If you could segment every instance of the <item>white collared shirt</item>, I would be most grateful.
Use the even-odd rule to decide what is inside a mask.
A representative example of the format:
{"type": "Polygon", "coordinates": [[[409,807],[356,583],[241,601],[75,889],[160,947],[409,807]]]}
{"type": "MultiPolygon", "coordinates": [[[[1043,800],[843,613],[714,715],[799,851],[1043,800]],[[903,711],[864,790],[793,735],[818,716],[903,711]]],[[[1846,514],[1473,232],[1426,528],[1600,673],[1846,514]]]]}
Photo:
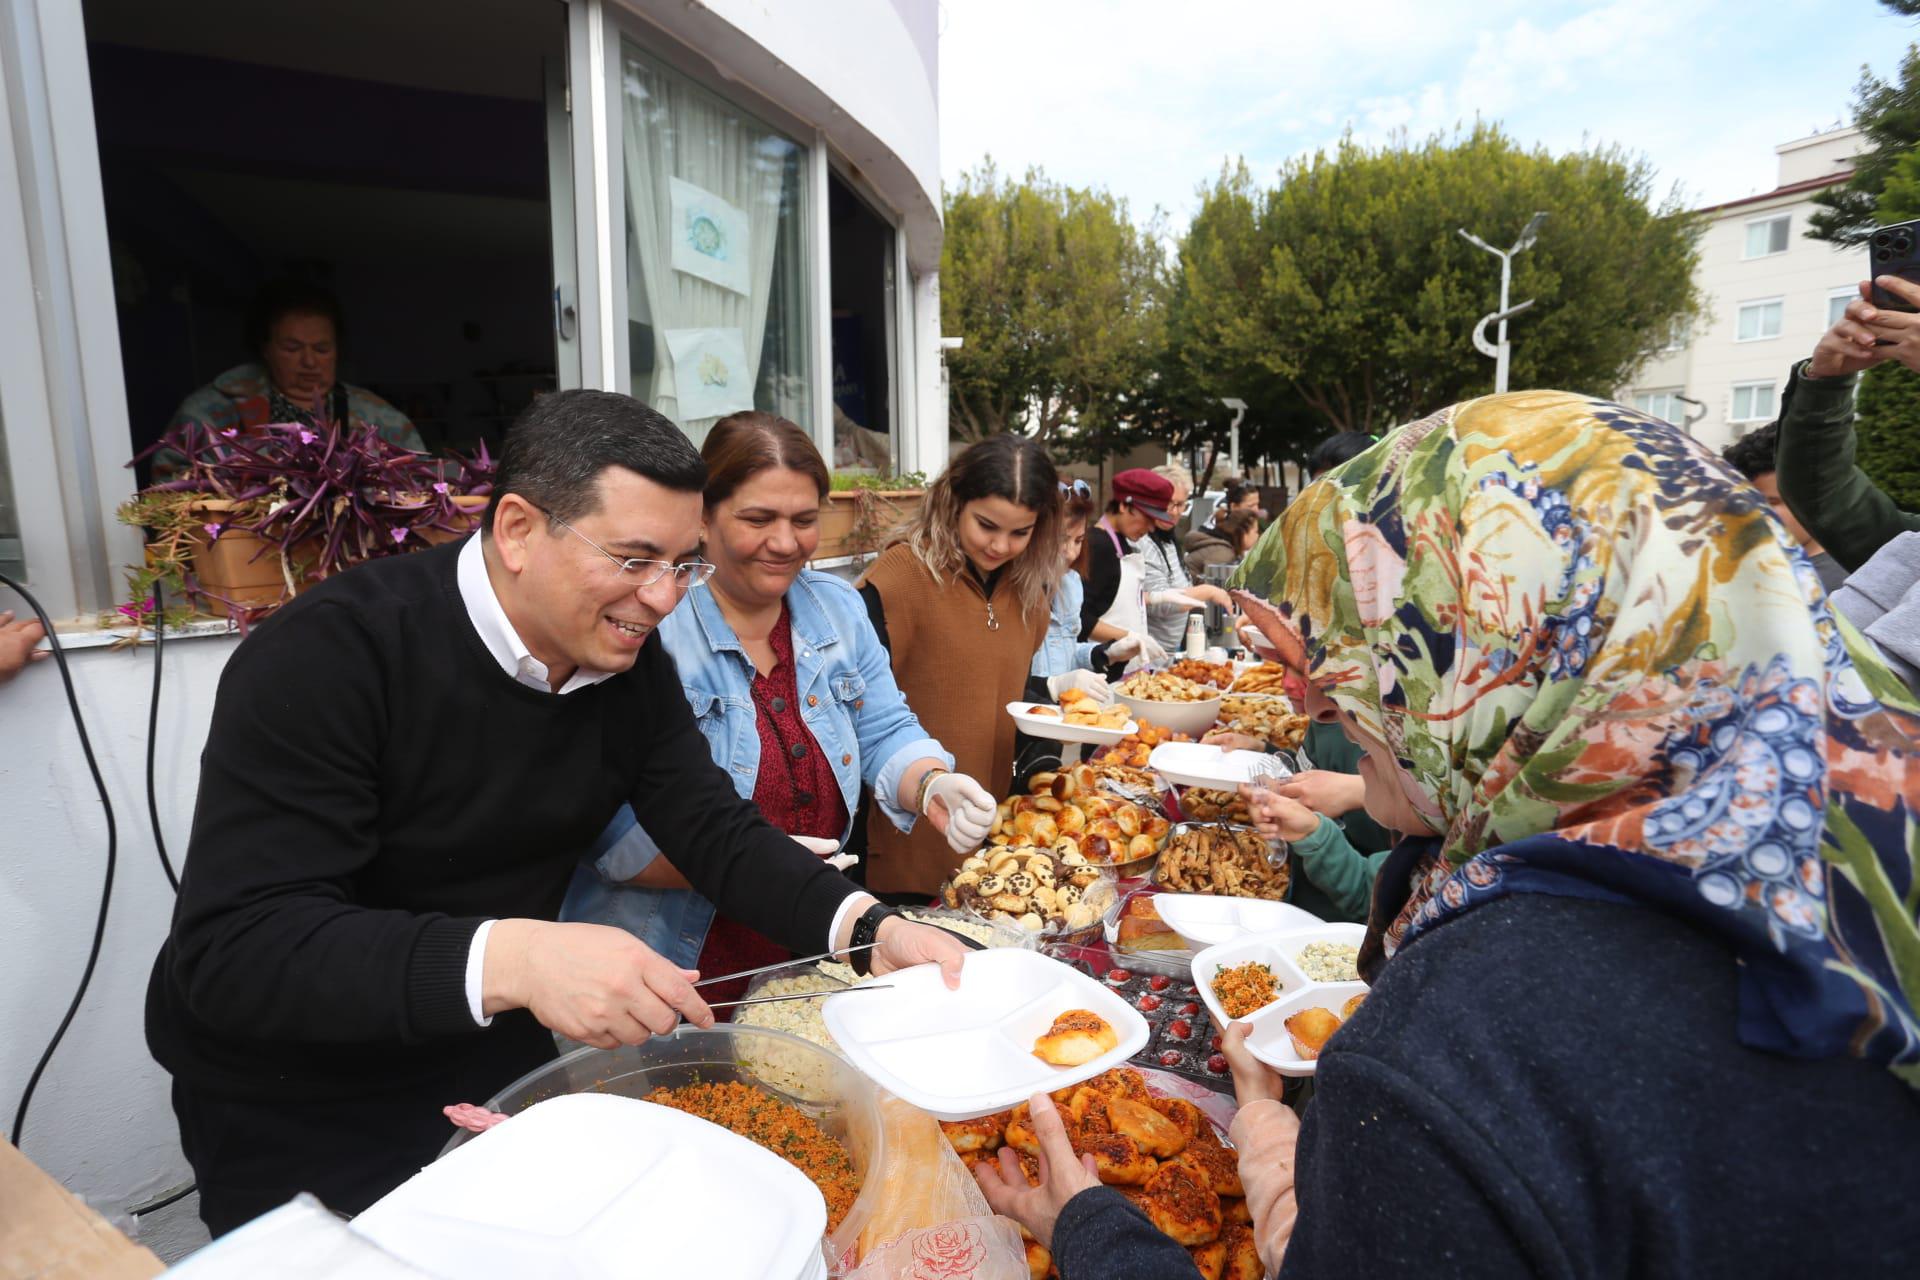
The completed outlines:
{"type": "MultiPolygon", "coordinates": [[[[543,692],[551,692],[549,668],[529,651],[506,614],[491,583],[483,556],[483,533],[475,533],[461,549],[457,569],[457,583],[464,606],[483,643],[505,672],[518,682],[543,692]]],[[[578,668],[556,693],[562,696],[604,681],[617,673],[592,671],[578,668]]]]}

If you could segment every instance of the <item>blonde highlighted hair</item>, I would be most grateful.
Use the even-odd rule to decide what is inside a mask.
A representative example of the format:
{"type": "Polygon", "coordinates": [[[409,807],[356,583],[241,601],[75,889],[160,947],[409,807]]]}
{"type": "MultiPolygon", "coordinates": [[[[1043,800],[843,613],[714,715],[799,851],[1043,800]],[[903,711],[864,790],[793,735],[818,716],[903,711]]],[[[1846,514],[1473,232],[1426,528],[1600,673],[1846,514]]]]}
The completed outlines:
{"type": "Polygon", "coordinates": [[[1058,577],[1060,502],[1058,474],[1044,447],[1027,437],[1003,433],[978,442],[959,454],[929,487],[919,513],[892,531],[886,545],[904,544],[938,581],[949,581],[967,570],[967,559],[957,533],[964,505],[981,498],[998,497],[1034,512],[1033,534],[1025,549],[1002,570],[1023,618],[1048,610],[1058,577]]]}

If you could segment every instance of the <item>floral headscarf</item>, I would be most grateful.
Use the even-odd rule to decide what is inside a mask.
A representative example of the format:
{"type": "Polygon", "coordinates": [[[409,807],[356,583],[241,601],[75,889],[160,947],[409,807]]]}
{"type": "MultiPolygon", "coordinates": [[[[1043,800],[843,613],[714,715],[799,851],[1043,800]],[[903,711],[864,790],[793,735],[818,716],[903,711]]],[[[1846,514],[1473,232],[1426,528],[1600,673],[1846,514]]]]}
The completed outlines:
{"type": "Polygon", "coordinates": [[[1729,941],[1742,962],[1741,1036],[1748,1044],[1806,1057],[1852,1053],[1885,1063],[1920,1087],[1920,872],[1920,707],[1827,603],[1810,562],[1791,544],[1759,493],[1683,432],[1632,410],[1563,392],[1524,392],[1461,403],[1399,430],[1307,489],[1249,556],[1234,581],[1272,604],[1250,601],[1263,630],[1310,681],[1395,754],[1422,794],[1415,802],[1437,839],[1405,842],[1382,875],[1369,949],[1376,960],[1456,915],[1507,894],[1528,892],[1642,902],[1679,915],[1729,941]]]}

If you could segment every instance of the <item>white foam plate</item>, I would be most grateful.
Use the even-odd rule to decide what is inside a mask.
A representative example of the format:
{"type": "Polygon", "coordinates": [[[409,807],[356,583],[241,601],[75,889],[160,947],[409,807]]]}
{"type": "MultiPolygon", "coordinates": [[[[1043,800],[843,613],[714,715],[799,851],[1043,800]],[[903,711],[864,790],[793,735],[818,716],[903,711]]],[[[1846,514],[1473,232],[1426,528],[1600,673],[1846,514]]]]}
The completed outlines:
{"type": "Polygon", "coordinates": [[[356,1218],[352,1230],[431,1275],[496,1280],[542,1276],[594,1280],[634,1274],[636,1241],[644,1241],[646,1273],[665,1276],[697,1275],[743,1279],[822,1275],[821,1239],[826,1227],[826,1205],[818,1189],[797,1168],[748,1140],[689,1114],[633,1098],[587,1093],[554,1097],[529,1108],[437,1160],[356,1218]],[[751,1212],[727,1214],[725,1230],[688,1230],[689,1224],[715,1224],[719,1205],[750,1206],[751,1212]]]}
{"type": "MultiPolygon", "coordinates": [[[[1148,768],[1175,784],[1213,789],[1232,790],[1253,779],[1253,762],[1273,758],[1262,752],[1239,750],[1224,750],[1217,746],[1201,743],[1162,743],[1151,751],[1148,768]]],[[[1275,759],[1282,773],[1289,773],[1284,764],[1275,759]]]]}
{"type": "Polygon", "coordinates": [[[1087,725],[1065,723],[1061,717],[1030,714],[1031,708],[1050,704],[1021,701],[1006,704],[1006,710],[1024,732],[1033,737],[1063,742],[1109,746],[1138,731],[1138,723],[1131,718],[1120,728],[1108,729],[1087,725]]]}
{"type": "Polygon", "coordinates": [[[1278,999],[1238,1020],[1251,1024],[1248,1047],[1256,1058],[1284,1076],[1312,1076],[1318,1060],[1301,1058],[1284,1024],[1287,1017],[1306,1008],[1320,1007],[1338,1014],[1349,999],[1368,990],[1367,983],[1356,981],[1326,983],[1309,981],[1294,962],[1302,948],[1316,940],[1341,942],[1358,947],[1365,937],[1365,926],[1351,923],[1329,923],[1306,929],[1291,929],[1248,936],[1201,951],[1193,961],[1193,979],[1217,1028],[1224,1030],[1231,1022],[1211,987],[1217,971],[1251,961],[1267,964],[1278,981],[1278,999]]]}
{"type": "Polygon", "coordinates": [[[1229,942],[1249,934],[1313,928],[1326,923],[1316,916],[1288,903],[1240,897],[1162,892],[1153,899],[1163,920],[1176,932],[1201,948],[1229,942]]]}
{"type": "Polygon", "coordinates": [[[959,990],[947,990],[937,965],[921,965],[885,976],[891,991],[835,994],[824,1001],[823,1018],[837,1045],[860,1071],[894,1095],[942,1120],[965,1120],[1004,1110],[1039,1092],[1064,1088],[1117,1066],[1144,1048],[1150,1034],[1146,1021],[1124,998],[1080,971],[1036,952],[1020,949],[996,949],[968,954],[959,990]],[[1119,1037],[1117,1047],[1080,1067],[1054,1067],[1034,1055],[1032,1046],[1060,1014],[1073,1009],[1086,1009],[1106,1020],[1119,1037]]]}

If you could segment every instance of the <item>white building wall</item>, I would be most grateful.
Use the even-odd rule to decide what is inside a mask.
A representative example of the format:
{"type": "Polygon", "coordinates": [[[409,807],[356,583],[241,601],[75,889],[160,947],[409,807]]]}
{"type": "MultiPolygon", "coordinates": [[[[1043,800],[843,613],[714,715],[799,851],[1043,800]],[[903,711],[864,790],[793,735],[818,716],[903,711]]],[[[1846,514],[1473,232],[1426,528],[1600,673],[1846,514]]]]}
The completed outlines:
{"type": "MultiPolygon", "coordinates": [[[[1792,364],[1807,357],[1828,326],[1829,298],[1855,287],[1868,271],[1866,249],[1842,249],[1805,237],[1815,188],[1739,202],[1714,210],[1703,235],[1696,282],[1705,299],[1706,314],[1693,325],[1684,348],[1655,355],[1618,396],[1624,402],[1676,392],[1705,403],[1705,414],[1691,426],[1694,435],[1716,450],[1774,417],[1792,364]],[[1739,331],[1741,305],[1777,300],[1781,306],[1778,336],[1740,340],[1739,331]],[[1785,252],[1748,257],[1748,225],[1782,215],[1790,219],[1785,252]],[[1744,422],[1735,416],[1736,388],[1753,384],[1772,384],[1772,412],[1744,422]]],[[[1783,187],[1846,173],[1857,144],[1857,131],[1844,130],[1779,146],[1779,185],[1783,187]]]]}
{"type": "MultiPolygon", "coordinates": [[[[68,652],[80,706],[112,803],[118,836],[117,870],[102,953],[86,1000],[38,1085],[25,1121],[23,1152],[105,1213],[118,1214],[190,1180],[169,1102],[169,1077],[150,1057],[143,1034],[146,979],[169,924],[174,899],[155,854],[144,776],[153,653],[96,646],[68,652]]],[[[0,1120],[9,1130],[29,1074],[59,1023],[84,968],[105,872],[107,824],[53,663],[41,662],[0,688],[0,975],[0,1120]]],[[[177,870],[185,852],[205,737],[220,672],[239,640],[227,636],[181,639],[165,647],[154,784],[164,838],[177,870]]],[[[174,1254],[203,1240],[191,1201],[143,1223],[150,1245],[174,1254]],[[156,1240],[150,1229],[169,1222],[182,1234],[156,1240]]]]}

